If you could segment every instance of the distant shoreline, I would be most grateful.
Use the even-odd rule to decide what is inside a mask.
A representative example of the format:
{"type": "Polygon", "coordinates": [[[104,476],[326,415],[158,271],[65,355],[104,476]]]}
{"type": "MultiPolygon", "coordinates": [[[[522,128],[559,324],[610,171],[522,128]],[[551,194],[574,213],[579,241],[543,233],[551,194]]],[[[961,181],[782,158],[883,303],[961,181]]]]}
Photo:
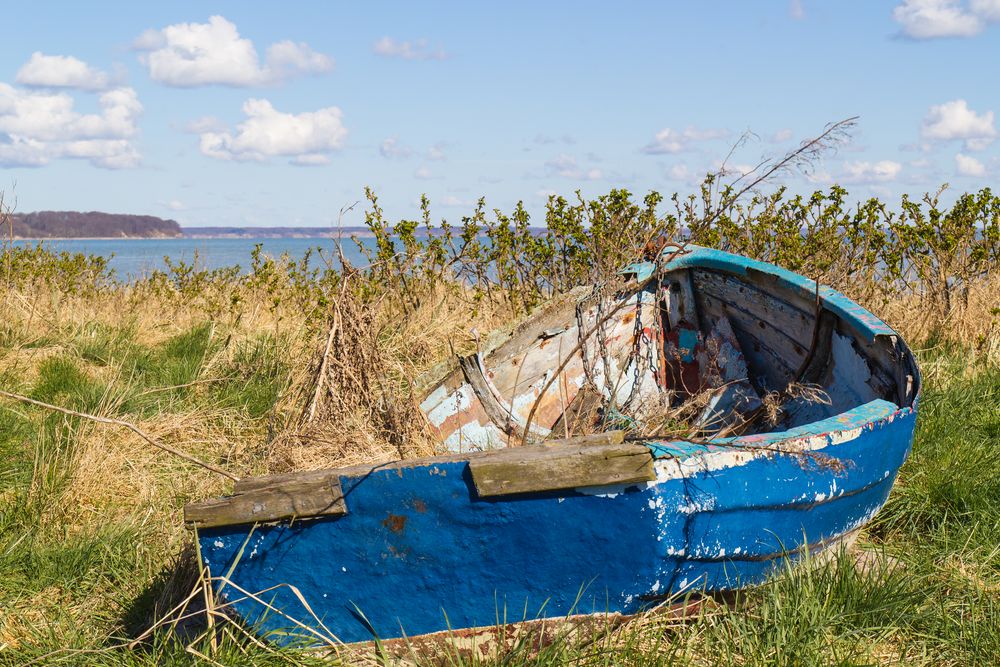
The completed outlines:
{"type": "MultiPolygon", "coordinates": [[[[158,241],[203,240],[298,239],[349,240],[353,237],[364,239],[374,238],[375,234],[367,227],[345,227],[338,230],[329,228],[279,227],[263,227],[259,228],[245,227],[184,227],[179,235],[148,235],[84,236],[14,236],[14,241],[20,242],[113,241],[158,241]]],[[[416,229],[415,234],[419,239],[437,235],[441,230],[416,229]]],[[[545,228],[531,227],[535,233],[544,233],[545,228]]],[[[0,241],[6,241],[7,237],[0,234],[0,241]]]]}
{"type": "MultiPolygon", "coordinates": [[[[364,238],[374,238],[374,234],[368,227],[346,227],[339,230],[332,230],[328,228],[318,228],[314,229],[297,227],[283,228],[274,227],[256,228],[225,228],[208,227],[204,228],[185,228],[180,235],[173,236],[157,235],[144,236],[140,235],[99,236],[51,236],[41,237],[35,236],[21,237],[15,235],[14,241],[126,241],[145,240],[160,241],[230,239],[316,239],[335,240],[340,238],[348,241],[351,237],[364,238]]],[[[426,237],[430,235],[425,229],[418,229],[415,234],[419,237],[426,237]]]]}
{"type": "MultiPolygon", "coordinates": [[[[196,239],[201,240],[226,239],[275,239],[288,238],[311,239],[334,239],[338,237],[331,235],[289,235],[285,236],[273,235],[216,235],[212,236],[192,235],[183,235],[179,236],[168,237],[158,236],[154,237],[136,236],[82,237],[21,237],[15,236],[13,240],[17,242],[76,241],[167,241],[190,240],[196,239]]],[[[345,234],[343,238],[348,238],[352,235],[364,236],[360,234],[345,234]]],[[[9,238],[3,236],[2,241],[9,242],[9,238]]]]}
{"type": "MultiPolygon", "coordinates": [[[[38,211],[18,215],[12,218],[12,229],[15,233],[14,240],[22,242],[112,241],[143,240],[249,239],[327,239],[374,238],[377,232],[365,226],[181,226],[176,221],[141,215],[69,211],[38,211]]],[[[419,228],[413,231],[416,237],[427,238],[443,233],[441,229],[419,228]]]]}

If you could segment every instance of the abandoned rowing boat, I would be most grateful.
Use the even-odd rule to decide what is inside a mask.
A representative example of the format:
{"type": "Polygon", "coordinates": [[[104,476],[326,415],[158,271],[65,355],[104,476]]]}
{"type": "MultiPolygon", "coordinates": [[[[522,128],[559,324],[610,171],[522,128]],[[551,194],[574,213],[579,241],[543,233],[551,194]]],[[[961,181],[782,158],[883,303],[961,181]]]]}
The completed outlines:
{"type": "Polygon", "coordinates": [[[912,443],[920,381],[914,358],[900,337],[876,317],[838,293],[781,268],[718,251],[690,246],[666,249],[655,261],[634,264],[617,290],[577,290],[530,318],[495,349],[464,358],[422,397],[421,408],[447,452],[432,458],[240,480],[229,497],[188,505],[185,519],[197,529],[198,550],[220,596],[257,632],[274,640],[357,642],[495,625],[510,620],[563,617],[569,614],[631,614],[689,590],[721,591],[762,582],[780,562],[829,548],[869,521],[884,503],[912,443]],[[666,435],[681,410],[690,405],[686,437],[666,435]]]}

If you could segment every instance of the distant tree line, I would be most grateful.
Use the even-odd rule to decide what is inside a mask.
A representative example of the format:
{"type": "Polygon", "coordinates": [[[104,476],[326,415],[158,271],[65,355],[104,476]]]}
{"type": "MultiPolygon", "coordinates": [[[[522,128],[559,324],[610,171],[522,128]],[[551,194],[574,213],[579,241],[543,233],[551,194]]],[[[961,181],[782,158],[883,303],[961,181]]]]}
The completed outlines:
{"type": "Polygon", "coordinates": [[[182,230],[176,221],[163,219],[153,216],[118,214],[98,212],[52,211],[37,212],[11,215],[14,238],[114,238],[135,237],[144,238],[177,237],[182,235],[182,230]]]}

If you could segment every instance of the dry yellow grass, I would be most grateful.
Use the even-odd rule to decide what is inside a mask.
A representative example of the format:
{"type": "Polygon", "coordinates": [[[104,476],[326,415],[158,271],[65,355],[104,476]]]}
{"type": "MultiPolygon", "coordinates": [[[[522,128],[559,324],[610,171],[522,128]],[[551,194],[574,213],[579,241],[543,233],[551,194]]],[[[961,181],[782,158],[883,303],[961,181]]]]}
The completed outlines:
{"type": "MultiPolygon", "coordinates": [[[[123,288],[92,296],[69,296],[42,289],[16,294],[0,303],[0,318],[12,344],[0,349],[0,372],[7,385],[34,386],[43,362],[59,357],[70,357],[86,375],[110,388],[96,412],[111,416],[119,414],[124,398],[138,393],[118,358],[99,365],[82,357],[77,348],[97,331],[127,332],[131,344],[151,349],[208,321],[214,321],[211,350],[202,361],[197,379],[219,378],[233,362],[236,349],[268,332],[288,369],[288,377],[272,414],[251,418],[240,407],[213,403],[210,383],[190,389],[198,403],[174,404],[164,398],[163,409],[145,413],[132,420],[151,437],[223,466],[239,476],[380,462],[427,453],[426,442],[413,441],[411,448],[400,447],[373,428],[370,412],[360,409],[328,413],[304,428],[298,418],[313,387],[317,357],[322,351],[326,332],[290,302],[274,306],[259,295],[245,293],[236,316],[167,295],[156,295],[139,288],[123,288]]],[[[226,493],[230,483],[216,475],[151,448],[134,434],[108,425],[76,424],[67,437],[73,443],[65,458],[37,459],[30,494],[48,497],[41,517],[40,536],[49,541],[91,534],[107,525],[126,526],[142,533],[143,567],[128,593],[134,598],[191,539],[183,525],[181,508],[186,501],[226,493]],[[68,473],[64,484],[55,487],[48,481],[57,468],[68,473]]],[[[378,358],[399,411],[412,410],[405,384],[455,352],[468,352],[493,329],[509,327],[516,318],[505,305],[473,304],[463,292],[438,286],[415,311],[403,313],[388,299],[371,307],[372,335],[363,342],[378,358]]],[[[915,298],[905,298],[872,308],[919,349],[933,333],[937,345],[960,345],[980,362],[1000,364],[1000,277],[995,276],[971,289],[968,303],[952,314],[941,333],[915,298]]],[[[90,621],[95,609],[121,597],[122,582],[100,584],[81,598],[54,586],[10,600],[0,614],[0,645],[19,645],[49,624],[85,626],[95,643],[116,628],[113,620],[90,621]]],[[[678,644],[668,625],[653,620],[628,632],[631,641],[641,640],[643,650],[678,644]]],[[[700,655],[715,618],[713,611],[698,629],[681,633],[688,657],[700,655]]],[[[925,377],[939,387],[956,380],[953,365],[929,359],[922,367],[925,377]]],[[[873,648],[873,657],[899,654],[891,641],[873,648]]],[[[0,491],[0,511],[19,500],[10,491],[0,491]]],[[[980,576],[960,562],[949,567],[980,576]]],[[[24,442],[24,456],[31,458],[31,442],[24,442]]],[[[977,373],[972,363],[962,372],[977,373]]]]}
{"type": "MultiPolygon", "coordinates": [[[[71,465],[72,473],[60,502],[66,523],[84,525],[103,520],[119,521],[141,516],[170,524],[178,524],[177,499],[196,497],[207,492],[220,493],[225,490],[225,480],[211,472],[180,461],[166,453],[152,448],[131,432],[110,425],[86,425],[79,434],[71,465]]],[[[237,432],[220,427],[219,415],[188,412],[139,421],[136,425],[153,438],[188,452],[195,452],[206,459],[239,461],[246,442],[237,432]]]]}
{"type": "Polygon", "coordinates": [[[938,317],[922,299],[915,295],[908,295],[889,301],[884,307],[877,304],[872,307],[873,311],[898,331],[913,345],[920,347],[930,340],[938,344],[949,344],[962,346],[972,352],[980,359],[992,364],[1000,363],[1000,272],[970,286],[967,301],[958,303],[944,322],[938,321],[938,317]]]}

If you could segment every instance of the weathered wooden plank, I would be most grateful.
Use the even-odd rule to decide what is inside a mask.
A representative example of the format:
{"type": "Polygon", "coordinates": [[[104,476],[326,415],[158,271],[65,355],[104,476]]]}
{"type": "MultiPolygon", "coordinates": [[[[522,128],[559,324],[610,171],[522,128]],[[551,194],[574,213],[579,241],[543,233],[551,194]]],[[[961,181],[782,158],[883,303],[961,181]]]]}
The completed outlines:
{"type": "Polygon", "coordinates": [[[587,297],[593,289],[589,286],[580,286],[539,306],[528,319],[518,326],[508,339],[487,356],[488,365],[492,367],[506,361],[515,356],[539,337],[546,330],[571,327],[575,322],[575,310],[577,302],[587,297]]]}
{"type": "Polygon", "coordinates": [[[780,352],[773,349],[759,337],[752,327],[747,331],[747,323],[741,317],[732,317],[732,313],[722,302],[704,294],[699,293],[696,298],[702,317],[710,321],[724,317],[729,318],[731,325],[751,372],[751,378],[755,380],[763,378],[765,385],[768,389],[783,389],[794,376],[793,362],[797,366],[798,362],[789,360],[780,352]]]}
{"type": "Polygon", "coordinates": [[[339,477],[328,474],[318,480],[300,481],[254,489],[234,495],[187,505],[184,509],[185,522],[201,527],[205,527],[274,521],[285,519],[342,515],[347,513],[339,477]]]}
{"type": "Polygon", "coordinates": [[[814,384],[819,382],[828,366],[830,361],[832,346],[832,336],[838,320],[837,316],[825,309],[821,311],[817,332],[815,336],[815,348],[810,350],[810,355],[804,360],[803,365],[800,369],[801,382],[814,384]]]}
{"type": "MultiPolygon", "coordinates": [[[[392,461],[382,464],[365,464],[346,467],[284,473],[266,476],[243,478],[234,484],[234,493],[239,494],[269,488],[279,489],[290,488],[295,485],[305,485],[316,484],[328,478],[353,477],[360,477],[377,470],[391,470],[444,463],[485,459],[515,450],[498,449],[488,451],[450,454],[414,459],[392,461]]],[[[559,445],[585,445],[617,444],[624,440],[624,431],[611,431],[587,436],[578,436],[567,439],[549,440],[542,446],[551,447],[559,445]]],[[[522,451],[526,448],[517,448],[516,451],[522,451]]],[[[529,450],[537,446],[528,446],[529,450]]]]}
{"type": "MultiPolygon", "coordinates": [[[[593,289],[589,286],[579,286],[540,305],[530,316],[516,326],[513,331],[494,331],[489,334],[480,351],[490,367],[509,361],[513,357],[520,353],[546,331],[571,326],[575,319],[575,307],[577,302],[585,298],[593,289]]],[[[462,384],[464,377],[455,357],[451,357],[415,381],[415,393],[420,403],[439,386],[444,386],[452,391],[462,384]]]]}
{"type": "MultiPolygon", "coordinates": [[[[581,339],[575,308],[566,315],[572,319],[558,335],[546,338],[537,337],[505,359],[495,355],[484,358],[486,368],[492,371],[491,379],[501,395],[513,402],[515,394],[520,394],[546,376],[568,356],[578,357],[579,352],[575,351],[581,339]]],[[[601,366],[597,320],[607,318],[601,328],[606,339],[603,343],[614,362],[622,363],[629,353],[634,329],[636,291],[614,300],[605,302],[604,307],[598,310],[596,301],[588,301],[583,314],[586,341],[589,353],[596,368],[601,366]]],[[[651,321],[655,312],[654,298],[645,289],[641,314],[643,322],[651,321]]],[[[563,370],[569,381],[583,374],[582,364],[574,360],[563,370]]]]}
{"type": "Polygon", "coordinates": [[[272,487],[279,488],[287,484],[303,483],[307,484],[330,476],[359,477],[378,470],[393,470],[418,466],[464,461],[473,456],[490,453],[459,453],[405,460],[397,460],[379,464],[365,464],[335,468],[274,474],[265,476],[243,478],[234,484],[234,493],[247,493],[254,490],[272,487]]]}
{"type": "Polygon", "coordinates": [[[677,327],[682,323],[686,323],[696,329],[702,329],[704,324],[700,319],[695,296],[693,277],[691,271],[685,269],[684,271],[674,272],[668,282],[671,295],[670,311],[668,315],[671,327],[677,327]]]}
{"type": "Polygon", "coordinates": [[[800,346],[807,347],[811,341],[815,307],[814,303],[797,298],[792,302],[787,302],[778,297],[736,277],[701,269],[691,271],[696,289],[701,292],[742,310],[760,320],[767,322],[779,332],[800,346]]]}
{"type": "Polygon", "coordinates": [[[850,336],[858,347],[863,352],[872,374],[871,384],[877,395],[887,399],[896,401],[902,405],[908,404],[912,400],[912,396],[905,398],[906,378],[898,375],[903,365],[895,351],[895,345],[887,336],[880,336],[870,343],[866,341],[841,322],[837,331],[843,335],[850,336]],[[900,394],[901,387],[904,395],[900,394]]]}
{"type": "Polygon", "coordinates": [[[655,480],[650,450],[646,446],[622,443],[605,445],[566,445],[560,446],[542,445],[495,452],[492,456],[470,461],[469,468],[479,497],[487,497],[598,486],[628,484],[655,480]]]}
{"type": "MultiPolygon", "coordinates": [[[[732,277],[705,270],[697,269],[692,272],[702,313],[726,314],[742,344],[744,354],[756,377],[764,376],[768,388],[781,389],[792,379],[806,357],[812,336],[813,316],[753,285],[732,277]]],[[[804,304],[801,298],[791,297],[804,304]]]]}
{"type": "Polygon", "coordinates": [[[502,405],[494,393],[490,390],[488,382],[483,371],[480,358],[478,353],[458,358],[459,365],[463,372],[466,381],[472,389],[489,419],[502,431],[507,434],[516,434],[520,437],[523,432],[523,425],[517,423],[509,408],[502,405]]]}
{"type": "Polygon", "coordinates": [[[543,444],[547,447],[562,446],[585,446],[608,445],[616,445],[624,442],[624,431],[620,430],[611,431],[566,438],[546,440],[543,444]]]}
{"type": "Polygon", "coordinates": [[[703,316],[708,312],[717,317],[721,314],[728,318],[734,330],[738,329],[777,354],[783,365],[796,369],[805,357],[808,350],[808,343],[801,344],[782,334],[778,328],[767,320],[760,319],[738,307],[722,301],[708,294],[700,293],[698,299],[703,316]]]}
{"type": "Polygon", "coordinates": [[[558,438],[560,434],[572,433],[578,426],[593,427],[596,415],[604,400],[604,395],[590,384],[585,384],[575,395],[566,407],[563,413],[552,426],[549,443],[558,438]]]}

